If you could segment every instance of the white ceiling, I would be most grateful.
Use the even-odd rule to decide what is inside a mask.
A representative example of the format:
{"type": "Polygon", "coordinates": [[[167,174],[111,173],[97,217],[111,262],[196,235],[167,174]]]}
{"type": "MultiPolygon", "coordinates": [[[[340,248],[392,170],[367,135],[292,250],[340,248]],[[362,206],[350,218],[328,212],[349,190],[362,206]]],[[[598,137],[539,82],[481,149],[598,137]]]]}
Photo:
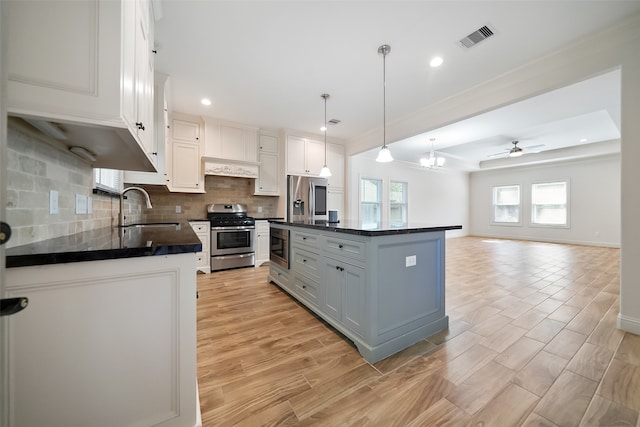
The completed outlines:
{"type": "MultiPolygon", "coordinates": [[[[382,43],[392,47],[386,59],[386,119],[388,123],[507,72],[640,10],[640,0],[546,1],[255,1],[156,0],[160,17],[156,24],[156,69],[171,75],[171,107],[174,111],[217,118],[272,129],[284,128],[319,134],[324,118],[323,92],[332,95],[327,104],[328,119],[340,119],[341,123],[329,127],[328,136],[350,140],[382,125],[382,58],[376,51],[382,43]],[[484,25],[490,25],[497,34],[469,49],[461,48],[457,41],[484,25]],[[443,56],[445,63],[437,69],[427,65],[434,55],[443,56]],[[214,102],[208,108],[199,103],[203,96],[214,102]]],[[[515,138],[521,147],[543,144],[542,150],[563,149],[586,137],[588,143],[619,138],[619,72],[614,72],[408,140],[390,144],[395,159],[417,162],[420,155],[430,150],[429,138],[435,137],[435,149],[466,170],[489,166],[493,161],[487,156],[507,149],[515,138]]]]}

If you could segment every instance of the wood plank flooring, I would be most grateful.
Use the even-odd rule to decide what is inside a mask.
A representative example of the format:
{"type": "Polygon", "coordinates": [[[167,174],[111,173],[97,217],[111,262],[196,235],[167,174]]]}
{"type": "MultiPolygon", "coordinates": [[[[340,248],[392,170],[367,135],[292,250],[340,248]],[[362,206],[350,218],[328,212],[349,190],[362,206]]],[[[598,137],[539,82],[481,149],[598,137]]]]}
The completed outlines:
{"type": "Polygon", "coordinates": [[[619,249],[465,237],[446,240],[446,311],[450,318],[450,328],[373,365],[366,363],[350,343],[267,280],[268,266],[198,275],[198,380],[204,426],[500,426],[640,426],[640,337],[616,330],[615,322],[619,307],[619,249]]]}

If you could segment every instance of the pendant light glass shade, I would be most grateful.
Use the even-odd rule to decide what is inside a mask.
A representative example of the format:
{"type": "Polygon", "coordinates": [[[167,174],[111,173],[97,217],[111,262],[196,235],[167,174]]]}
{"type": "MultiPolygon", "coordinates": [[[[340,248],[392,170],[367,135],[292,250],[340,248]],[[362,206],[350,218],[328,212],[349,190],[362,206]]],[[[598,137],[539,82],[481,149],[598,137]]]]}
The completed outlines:
{"type": "Polygon", "coordinates": [[[378,54],[383,55],[383,144],[379,153],[375,161],[384,163],[394,161],[390,151],[386,145],[386,56],[390,51],[390,45],[383,45],[378,48],[378,54]]]}
{"type": "Polygon", "coordinates": [[[321,96],[324,100],[324,125],[323,129],[324,131],[324,137],[325,159],[324,164],[320,171],[319,176],[324,178],[329,177],[332,175],[330,170],[327,165],[327,136],[326,138],[327,128],[326,102],[330,95],[328,94],[322,94],[321,96]]]}

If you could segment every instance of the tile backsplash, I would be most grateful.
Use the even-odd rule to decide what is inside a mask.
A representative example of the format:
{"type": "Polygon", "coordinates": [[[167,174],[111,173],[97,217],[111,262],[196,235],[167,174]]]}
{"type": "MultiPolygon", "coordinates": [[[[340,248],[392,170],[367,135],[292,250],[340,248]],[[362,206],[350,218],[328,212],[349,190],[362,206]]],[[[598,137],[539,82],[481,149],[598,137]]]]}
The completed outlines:
{"type": "Polygon", "coordinates": [[[239,203],[247,205],[249,215],[257,218],[277,217],[278,197],[268,196],[254,196],[254,180],[249,178],[228,177],[207,175],[205,179],[205,193],[196,194],[182,193],[172,193],[160,186],[143,186],[149,193],[153,206],[151,210],[143,209],[142,213],[145,221],[152,222],[206,219],[206,205],[211,204],[219,204],[239,203]],[[175,212],[179,206],[180,213],[175,212]],[[263,212],[258,212],[261,207],[263,212]]]}
{"type": "MultiPolygon", "coordinates": [[[[42,137],[10,122],[7,135],[7,168],[6,185],[6,213],[7,221],[12,228],[12,236],[6,247],[12,247],[56,237],[74,234],[86,230],[116,225],[118,219],[119,199],[115,197],[93,194],[93,170],[91,166],[68,151],[51,145],[42,137]],[[76,194],[92,198],[92,214],[75,214],[76,194]],[[50,190],[58,191],[58,214],[50,214],[50,190]]],[[[131,217],[140,218],[142,198],[129,197],[125,206],[128,211],[131,204],[131,217]]]]}
{"type": "MultiPolygon", "coordinates": [[[[50,144],[42,137],[10,122],[8,127],[7,174],[6,185],[6,218],[12,229],[12,236],[6,247],[13,247],[61,236],[69,235],[92,229],[117,225],[120,200],[116,197],[93,194],[93,169],[89,164],[67,151],[50,144]],[[92,214],[75,214],[75,194],[92,198],[92,214]],[[58,191],[58,214],[50,214],[50,190],[58,191]]],[[[264,196],[254,196],[254,179],[214,176],[205,176],[205,194],[172,193],[160,186],[142,186],[149,192],[153,208],[147,210],[139,192],[128,192],[125,204],[126,222],[185,221],[195,219],[206,219],[206,205],[214,203],[242,203],[247,205],[250,217],[277,217],[278,197],[264,196]],[[180,213],[175,212],[178,205],[180,213]]]]}

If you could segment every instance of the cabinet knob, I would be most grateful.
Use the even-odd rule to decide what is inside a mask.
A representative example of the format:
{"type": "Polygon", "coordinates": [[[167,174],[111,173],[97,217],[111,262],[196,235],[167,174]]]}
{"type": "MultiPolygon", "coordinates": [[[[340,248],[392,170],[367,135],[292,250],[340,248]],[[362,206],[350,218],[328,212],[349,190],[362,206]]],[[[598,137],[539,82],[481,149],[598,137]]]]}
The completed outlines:
{"type": "Polygon", "coordinates": [[[340,267],[338,266],[336,266],[336,270],[340,270],[340,267]]]}
{"type": "Polygon", "coordinates": [[[303,263],[304,263],[308,260],[305,259],[303,259],[303,263]]]}
{"type": "Polygon", "coordinates": [[[152,152],[151,154],[156,156],[159,154],[157,152],[152,152]]]}
{"type": "Polygon", "coordinates": [[[306,289],[306,285],[303,285],[302,288],[305,289],[306,289]]]}
{"type": "Polygon", "coordinates": [[[144,132],[145,128],[142,122],[136,122],[136,125],[139,130],[143,130],[144,132]]]}
{"type": "Polygon", "coordinates": [[[302,237],[302,240],[306,240],[306,237],[302,237]]]}
{"type": "Polygon", "coordinates": [[[344,245],[340,244],[337,246],[341,249],[344,247],[342,246],[344,245]]]}

